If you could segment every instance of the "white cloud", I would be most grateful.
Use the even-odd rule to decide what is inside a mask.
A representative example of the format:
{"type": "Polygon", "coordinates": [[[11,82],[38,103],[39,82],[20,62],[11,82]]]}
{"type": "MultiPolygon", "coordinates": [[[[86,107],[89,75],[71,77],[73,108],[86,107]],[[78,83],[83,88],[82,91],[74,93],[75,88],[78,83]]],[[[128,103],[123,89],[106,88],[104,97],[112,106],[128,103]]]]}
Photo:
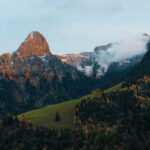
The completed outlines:
{"type": "Polygon", "coordinates": [[[149,39],[150,38],[142,35],[135,34],[137,35],[131,35],[127,37],[124,38],[123,41],[118,44],[108,51],[111,53],[111,54],[113,58],[113,62],[115,59],[115,61],[124,59],[133,57],[134,56],[138,55],[143,54],[147,51],[146,46],[147,43],[149,39]]]}

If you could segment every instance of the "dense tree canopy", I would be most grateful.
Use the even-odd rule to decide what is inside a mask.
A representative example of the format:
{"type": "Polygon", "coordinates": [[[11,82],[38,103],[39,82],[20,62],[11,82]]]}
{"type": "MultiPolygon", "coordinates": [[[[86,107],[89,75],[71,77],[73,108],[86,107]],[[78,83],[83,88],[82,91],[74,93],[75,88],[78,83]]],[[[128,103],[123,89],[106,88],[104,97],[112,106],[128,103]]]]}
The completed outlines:
{"type": "MultiPolygon", "coordinates": [[[[124,84],[122,88],[116,92],[106,93],[100,92],[100,96],[96,96],[91,99],[86,99],[77,105],[75,109],[75,125],[82,128],[86,132],[91,131],[99,133],[98,136],[101,134],[105,135],[116,136],[118,143],[118,147],[125,149],[148,149],[150,142],[149,138],[150,134],[150,97],[150,78],[147,76],[143,76],[145,77],[140,79],[134,83],[128,83],[124,84]],[[122,141],[119,140],[119,134],[121,137],[122,141]]],[[[96,141],[100,141],[97,136],[96,141]]]]}

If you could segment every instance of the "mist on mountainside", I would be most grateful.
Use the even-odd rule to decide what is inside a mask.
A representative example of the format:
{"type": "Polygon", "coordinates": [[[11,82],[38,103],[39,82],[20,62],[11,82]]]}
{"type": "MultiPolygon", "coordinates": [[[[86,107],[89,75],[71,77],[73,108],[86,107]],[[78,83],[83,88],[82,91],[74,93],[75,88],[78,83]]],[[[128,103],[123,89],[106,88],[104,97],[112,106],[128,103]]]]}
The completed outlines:
{"type": "Polygon", "coordinates": [[[127,59],[135,56],[144,54],[147,50],[146,49],[146,45],[148,41],[150,38],[148,34],[144,34],[142,35],[136,34],[138,35],[132,35],[126,36],[121,42],[117,42],[119,43],[113,45],[113,47],[108,50],[110,54],[110,61],[113,62],[122,60],[126,60],[127,59]]]}

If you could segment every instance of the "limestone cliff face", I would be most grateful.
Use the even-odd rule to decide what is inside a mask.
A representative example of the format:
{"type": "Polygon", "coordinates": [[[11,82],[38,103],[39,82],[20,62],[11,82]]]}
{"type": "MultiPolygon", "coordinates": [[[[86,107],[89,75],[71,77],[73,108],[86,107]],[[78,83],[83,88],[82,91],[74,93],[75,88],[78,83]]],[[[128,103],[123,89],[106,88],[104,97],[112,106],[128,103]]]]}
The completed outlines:
{"type": "Polygon", "coordinates": [[[32,56],[44,56],[49,55],[51,54],[48,43],[47,42],[44,36],[38,32],[33,32],[29,34],[29,35],[26,39],[21,45],[17,51],[16,52],[17,55],[20,55],[25,58],[28,58],[32,56]]]}

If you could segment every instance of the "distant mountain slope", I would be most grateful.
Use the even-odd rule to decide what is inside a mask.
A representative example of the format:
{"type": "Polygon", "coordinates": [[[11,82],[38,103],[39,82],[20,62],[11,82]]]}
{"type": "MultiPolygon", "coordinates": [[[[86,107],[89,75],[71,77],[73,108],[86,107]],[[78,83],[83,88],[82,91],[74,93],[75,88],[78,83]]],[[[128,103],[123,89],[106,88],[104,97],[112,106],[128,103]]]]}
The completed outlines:
{"type": "Polygon", "coordinates": [[[118,60],[113,59],[114,56],[112,55],[111,50],[113,47],[118,48],[119,43],[109,43],[109,44],[96,47],[93,52],[87,52],[76,54],[70,54],[60,55],[56,55],[61,61],[71,65],[75,67],[80,71],[84,73],[85,75],[99,78],[100,77],[104,75],[111,69],[111,72],[114,72],[124,70],[133,66],[139,63],[141,60],[143,56],[143,54],[134,56],[129,58],[118,60]]]}
{"type": "Polygon", "coordinates": [[[111,69],[116,70],[112,67],[114,66],[110,66],[110,70],[109,68],[108,71],[101,79],[100,83],[100,87],[103,89],[107,89],[107,88],[123,81],[131,82],[135,82],[137,79],[141,78],[146,75],[150,76],[150,42],[148,42],[147,45],[147,51],[144,55],[142,59],[139,63],[135,65],[130,67],[123,70],[121,69],[117,71],[117,69],[114,73],[114,71],[111,71],[111,69]]]}
{"type": "Polygon", "coordinates": [[[127,79],[130,80],[135,80],[139,78],[144,76],[145,75],[150,75],[150,40],[147,44],[147,52],[144,56],[141,62],[142,63],[140,63],[133,68],[133,69],[128,72],[127,77],[128,75],[127,79]]]}
{"type": "Polygon", "coordinates": [[[133,82],[133,83],[140,78],[141,78],[146,75],[150,76],[150,42],[149,40],[147,44],[146,48],[147,46],[147,51],[144,55],[141,61],[137,64],[133,66],[125,68],[124,70],[120,69],[115,71],[115,72],[110,70],[115,70],[116,64],[114,68],[113,64],[111,65],[106,74],[102,77],[100,81],[100,85],[99,87],[104,90],[105,89],[106,89],[119,83],[123,81],[128,82],[133,82]]]}

